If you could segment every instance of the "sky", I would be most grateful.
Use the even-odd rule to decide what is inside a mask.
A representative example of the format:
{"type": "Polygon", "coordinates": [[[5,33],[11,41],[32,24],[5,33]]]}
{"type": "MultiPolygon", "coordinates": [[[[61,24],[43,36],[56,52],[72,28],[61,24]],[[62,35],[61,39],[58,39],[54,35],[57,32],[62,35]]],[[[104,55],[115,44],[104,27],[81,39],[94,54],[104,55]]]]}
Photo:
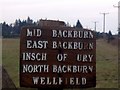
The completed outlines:
{"type": "Polygon", "coordinates": [[[20,19],[23,20],[27,19],[28,16],[35,21],[39,20],[40,19],[56,20],[65,21],[66,24],[68,22],[71,26],[76,25],[77,20],[79,19],[84,28],[86,28],[94,30],[95,24],[94,22],[98,22],[96,24],[96,30],[102,32],[103,32],[103,14],[99,14],[102,13],[108,13],[110,14],[106,14],[106,22],[105,26],[106,26],[105,30],[107,33],[110,29],[114,35],[115,33],[116,35],[118,28],[118,8],[114,8],[113,5],[117,6],[120,0],[0,0],[0,23],[5,22],[9,23],[7,24],[14,23],[16,19],[20,19]]]}

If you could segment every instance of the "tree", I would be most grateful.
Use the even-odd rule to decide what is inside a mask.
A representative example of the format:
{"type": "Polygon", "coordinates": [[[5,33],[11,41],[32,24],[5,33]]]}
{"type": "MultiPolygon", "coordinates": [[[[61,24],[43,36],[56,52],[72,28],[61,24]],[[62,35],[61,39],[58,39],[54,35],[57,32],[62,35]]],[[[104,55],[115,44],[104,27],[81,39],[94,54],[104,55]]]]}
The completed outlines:
{"type": "Polygon", "coordinates": [[[112,40],[114,39],[111,31],[109,29],[109,32],[107,36],[108,36],[108,43],[112,40]]]}
{"type": "Polygon", "coordinates": [[[6,22],[2,23],[2,33],[3,37],[8,37],[6,38],[13,37],[19,37],[21,29],[23,26],[26,26],[35,25],[33,26],[37,25],[35,21],[34,23],[32,19],[29,18],[31,17],[28,17],[27,20],[25,20],[21,21],[20,19],[16,19],[13,26],[13,24],[8,25],[6,22]]]}
{"type": "Polygon", "coordinates": [[[27,20],[27,24],[32,24],[33,20],[29,18],[31,17],[28,16],[27,20]]]}
{"type": "Polygon", "coordinates": [[[76,27],[79,28],[83,28],[83,27],[80,22],[79,19],[76,24],[76,27]]]}
{"type": "Polygon", "coordinates": [[[11,29],[11,28],[8,24],[7,25],[5,21],[2,25],[2,36],[5,37],[10,37],[11,29]]]}

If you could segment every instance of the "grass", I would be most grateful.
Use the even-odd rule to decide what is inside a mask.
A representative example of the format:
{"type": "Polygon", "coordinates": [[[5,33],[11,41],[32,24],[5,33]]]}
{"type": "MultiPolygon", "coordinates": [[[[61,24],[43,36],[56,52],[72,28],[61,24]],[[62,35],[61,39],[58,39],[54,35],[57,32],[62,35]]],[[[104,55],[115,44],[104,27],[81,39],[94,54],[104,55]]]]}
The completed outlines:
{"type": "Polygon", "coordinates": [[[118,51],[117,53],[118,48],[117,47],[107,43],[106,41],[102,40],[97,40],[96,47],[97,45],[96,52],[96,66],[97,82],[97,86],[95,87],[100,88],[117,88],[118,86],[118,51]]]}
{"type": "MultiPolygon", "coordinates": [[[[113,45],[109,44],[105,41],[101,39],[99,39],[98,41],[97,39],[96,48],[96,70],[97,80],[97,84],[96,88],[118,88],[118,59],[117,61],[118,57],[117,50],[119,49],[115,46],[111,46],[113,45]]],[[[8,72],[8,73],[17,87],[19,87],[19,68],[18,70],[19,66],[19,41],[21,40],[17,39],[3,39],[3,43],[2,52],[3,50],[2,55],[3,53],[2,57],[3,61],[2,62],[5,68],[8,72]]]]}
{"type": "Polygon", "coordinates": [[[2,54],[3,54],[2,57],[2,63],[4,67],[8,72],[8,73],[17,87],[19,86],[19,76],[18,78],[19,74],[18,72],[20,71],[18,71],[19,65],[19,39],[3,39],[2,54]]]}

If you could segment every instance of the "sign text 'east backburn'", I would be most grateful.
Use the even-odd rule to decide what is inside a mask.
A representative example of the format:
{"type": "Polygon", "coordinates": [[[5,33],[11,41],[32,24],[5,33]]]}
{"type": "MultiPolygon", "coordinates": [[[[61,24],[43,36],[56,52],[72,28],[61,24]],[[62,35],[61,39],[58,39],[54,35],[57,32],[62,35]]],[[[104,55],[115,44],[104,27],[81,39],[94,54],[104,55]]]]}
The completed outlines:
{"type": "Polygon", "coordinates": [[[57,88],[61,87],[66,88],[78,88],[95,87],[96,83],[96,44],[94,32],[90,30],[73,28],[71,27],[44,27],[25,27],[21,30],[20,47],[20,86],[25,87],[32,87],[39,88],[48,87],[57,88]]]}

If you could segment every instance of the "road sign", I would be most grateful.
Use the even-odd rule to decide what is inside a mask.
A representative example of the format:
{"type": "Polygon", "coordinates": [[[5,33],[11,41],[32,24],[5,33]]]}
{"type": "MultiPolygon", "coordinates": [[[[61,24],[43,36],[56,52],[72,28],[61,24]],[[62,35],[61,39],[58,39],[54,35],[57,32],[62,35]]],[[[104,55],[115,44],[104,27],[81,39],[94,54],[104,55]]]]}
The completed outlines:
{"type": "Polygon", "coordinates": [[[44,88],[44,87],[53,88],[60,88],[58,87],[67,88],[80,88],[95,87],[96,85],[96,43],[95,36],[94,32],[90,30],[74,28],[70,27],[37,27],[32,26],[28,27],[23,27],[21,31],[20,42],[20,86],[23,87],[44,88]]]}

